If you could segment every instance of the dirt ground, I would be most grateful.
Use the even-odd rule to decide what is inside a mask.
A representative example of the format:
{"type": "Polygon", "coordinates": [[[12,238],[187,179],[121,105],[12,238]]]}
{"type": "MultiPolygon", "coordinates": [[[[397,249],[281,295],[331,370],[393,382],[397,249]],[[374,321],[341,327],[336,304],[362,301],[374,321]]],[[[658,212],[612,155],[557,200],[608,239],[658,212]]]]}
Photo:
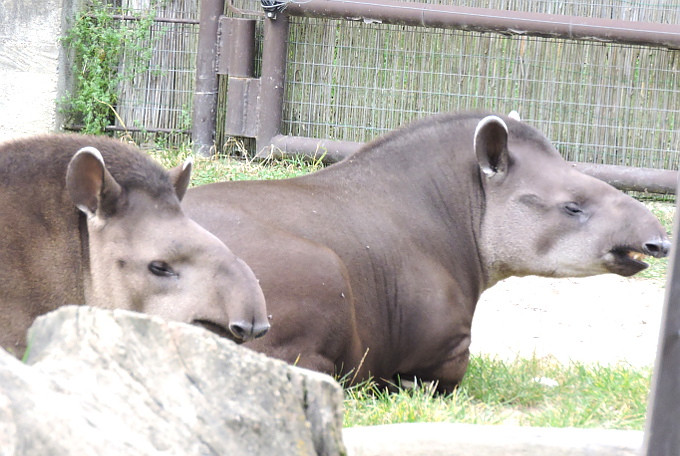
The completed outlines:
{"type": "Polygon", "coordinates": [[[664,282],[651,279],[624,278],[614,275],[604,275],[579,279],[551,279],[534,277],[512,278],[499,283],[484,293],[477,307],[473,323],[471,353],[496,355],[502,359],[513,359],[517,356],[526,357],[538,357],[553,356],[564,363],[572,360],[592,363],[611,364],[622,362],[638,366],[651,366],[654,362],[664,299],[664,282]]]}

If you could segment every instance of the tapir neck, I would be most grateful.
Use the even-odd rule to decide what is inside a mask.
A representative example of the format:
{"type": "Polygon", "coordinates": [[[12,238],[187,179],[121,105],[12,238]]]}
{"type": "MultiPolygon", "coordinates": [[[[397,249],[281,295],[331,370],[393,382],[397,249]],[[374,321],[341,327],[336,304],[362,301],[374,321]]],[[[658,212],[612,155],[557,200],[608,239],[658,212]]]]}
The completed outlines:
{"type": "Polygon", "coordinates": [[[417,138],[408,138],[397,147],[390,143],[376,145],[358,153],[342,162],[306,177],[303,182],[309,184],[314,192],[323,192],[325,197],[337,202],[336,211],[343,211],[348,208],[347,218],[354,225],[345,228],[365,238],[365,245],[373,243],[397,250],[408,239],[458,277],[464,277],[463,283],[471,289],[466,291],[477,298],[486,286],[488,278],[479,254],[478,239],[484,207],[484,195],[476,162],[472,157],[465,156],[463,151],[450,150],[447,155],[439,151],[431,153],[417,148],[417,138]]]}

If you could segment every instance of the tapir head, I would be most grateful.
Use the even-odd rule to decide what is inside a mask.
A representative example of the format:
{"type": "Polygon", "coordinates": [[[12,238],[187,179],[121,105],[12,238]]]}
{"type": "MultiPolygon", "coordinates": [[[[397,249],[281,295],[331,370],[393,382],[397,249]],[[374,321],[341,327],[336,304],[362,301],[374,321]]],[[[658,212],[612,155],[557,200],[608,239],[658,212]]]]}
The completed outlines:
{"type": "Polygon", "coordinates": [[[68,165],[66,187],[73,202],[86,216],[89,257],[89,272],[86,276],[86,300],[88,304],[104,307],[129,309],[184,322],[198,324],[238,342],[246,341],[263,335],[269,328],[263,293],[251,269],[215,237],[183,214],[179,203],[189,183],[192,165],[191,160],[167,174],[161,169],[155,185],[147,185],[144,174],[134,170],[118,171],[118,175],[139,173],[138,177],[118,180],[107,168],[101,153],[93,147],[84,147],[75,154],[68,165]]]}
{"type": "Polygon", "coordinates": [[[630,276],[646,268],[644,256],[663,257],[669,255],[670,245],[665,230],[654,216],[638,201],[598,179],[582,174],[569,165],[541,133],[516,119],[489,116],[480,120],[474,133],[474,147],[485,197],[480,253],[488,269],[489,285],[508,276],[536,275],[554,277],[575,277],[609,273],[630,276]]]}

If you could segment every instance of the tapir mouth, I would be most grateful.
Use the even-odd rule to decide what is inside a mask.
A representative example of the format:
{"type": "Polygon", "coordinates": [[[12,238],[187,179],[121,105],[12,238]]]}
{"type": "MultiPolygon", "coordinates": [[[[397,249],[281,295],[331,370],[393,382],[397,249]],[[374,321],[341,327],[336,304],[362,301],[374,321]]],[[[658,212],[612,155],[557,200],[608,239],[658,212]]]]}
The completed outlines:
{"type": "MultiPolygon", "coordinates": [[[[611,272],[624,276],[631,276],[647,268],[650,265],[644,260],[651,256],[652,257],[661,258],[667,256],[670,249],[670,243],[667,241],[663,241],[663,244],[654,244],[653,248],[644,248],[645,251],[629,247],[617,247],[613,249],[605,256],[607,269],[611,272]]],[[[651,243],[646,245],[652,245],[651,243]]]]}
{"type": "Polygon", "coordinates": [[[615,266],[617,270],[611,271],[624,276],[630,276],[645,269],[650,265],[643,260],[648,256],[636,250],[621,248],[619,248],[612,251],[615,259],[615,266]]]}
{"type": "Polygon", "coordinates": [[[218,336],[226,338],[234,342],[238,343],[242,343],[244,341],[241,339],[236,337],[229,329],[222,325],[213,321],[207,320],[197,319],[192,321],[193,325],[201,327],[209,331],[218,335],[218,336]]]}

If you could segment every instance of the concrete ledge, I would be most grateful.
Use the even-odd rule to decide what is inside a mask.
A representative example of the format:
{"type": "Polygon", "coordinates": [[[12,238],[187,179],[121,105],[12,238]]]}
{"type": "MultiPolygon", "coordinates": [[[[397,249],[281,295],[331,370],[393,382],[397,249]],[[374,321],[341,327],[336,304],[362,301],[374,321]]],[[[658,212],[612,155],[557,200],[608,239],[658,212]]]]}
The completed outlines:
{"type": "Polygon", "coordinates": [[[587,455],[600,456],[620,456],[639,455],[643,440],[643,432],[593,429],[555,428],[539,428],[510,426],[476,425],[449,423],[404,423],[400,424],[347,428],[343,430],[343,437],[349,456],[388,456],[392,455],[409,456],[565,456],[587,455]]]}

